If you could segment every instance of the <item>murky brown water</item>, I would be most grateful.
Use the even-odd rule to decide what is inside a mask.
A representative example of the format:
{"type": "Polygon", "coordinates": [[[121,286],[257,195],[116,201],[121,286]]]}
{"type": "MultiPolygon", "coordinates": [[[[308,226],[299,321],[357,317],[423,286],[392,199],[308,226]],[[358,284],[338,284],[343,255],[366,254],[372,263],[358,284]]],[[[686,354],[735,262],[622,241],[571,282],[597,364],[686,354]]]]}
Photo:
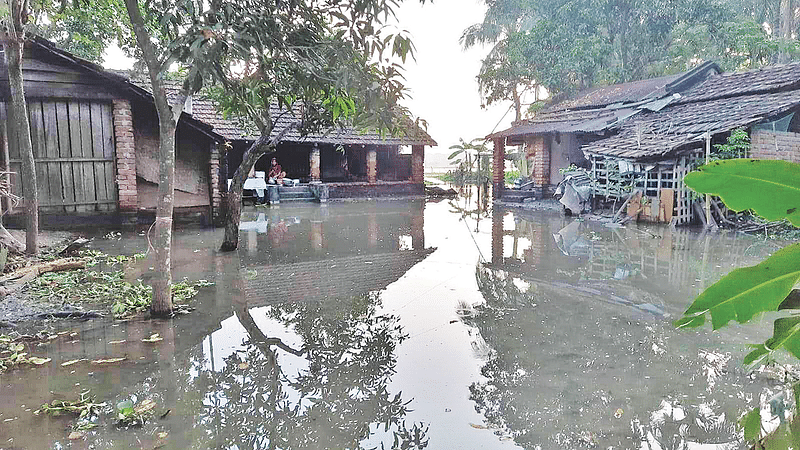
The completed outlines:
{"type": "MultiPolygon", "coordinates": [[[[734,424],[739,415],[780,390],[773,380],[748,375],[740,365],[748,341],[765,339],[769,326],[733,327],[713,334],[709,330],[675,331],[670,324],[698,292],[735,266],[756,263],[782,244],[730,233],[704,235],[686,230],[641,225],[612,229],[552,213],[486,212],[467,199],[434,203],[400,202],[289,206],[245,211],[240,251],[234,255],[216,253],[221,231],[183,231],[175,234],[174,276],[215,281],[196,298],[197,312],[168,321],[83,322],[65,328],[75,332],[31,352],[54,359],[45,367],[0,374],[0,448],[143,448],[278,449],[421,448],[426,441],[429,449],[622,449],[743,449],[734,424]],[[55,398],[72,399],[85,389],[111,405],[128,398],[154,398],[159,416],[140,429],[117,430],[112,416],[101,416],[98,427],[82,440],[68,441],[70,419],[34,417],[30,411],[55,398]],[[124,362],[103,366],[88,361],[125,356],[124,362]],[[164,341],[141,342],[156,332],[164,341]],[[63,361],[86,360],[63,368],[63,361]],[[158,432],[168,432],[166,440],[158,441],[158,432]]],[[[97,239],[93,247],[109,252],[136,253],[146,250],[146,238],[133,233],[118,239],[97,239]]],[[[148,278],[147,260],[130,275],[148,278]]]]}

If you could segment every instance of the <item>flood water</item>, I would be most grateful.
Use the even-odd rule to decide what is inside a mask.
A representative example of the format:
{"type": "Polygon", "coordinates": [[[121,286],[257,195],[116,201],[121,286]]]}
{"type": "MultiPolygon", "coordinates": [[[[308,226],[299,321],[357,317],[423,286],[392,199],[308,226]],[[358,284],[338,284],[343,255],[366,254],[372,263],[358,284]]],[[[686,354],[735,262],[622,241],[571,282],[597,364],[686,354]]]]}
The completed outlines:
{"type": "MultiPolygon", "coordinates": [[[[472,197],[436,202],[371,202],[244,209],[240,250],[232,254],[217,253],[222,230],[184,230],[174,235],[174,277],[215,281],[195,298],[196,312],[167,321],[89,321],[61,325],[70,333],[30,352],[53,360],[46,367],[15,370],[0,376],[0,449],[94,448],[299,449],[411,448],[448,449],[683,449],[718,450],[746,448],[734,423],[746,410],[768,401],[782,389],[775,380],[749,373],[740,365],[748,342],[763,342],[772,326],[766,319],[755,326],[677,331],[671,325],[695,295],[736,266],[754,264],[783,244],[734,233],[706,234],[660,226],[631,225],[616,229],[550,212],[490,211],[472,197]],[[75,399],[84,389],[111,405],[130,398],[156,400],[157,416],[140,429],[118,430],[111,415],[100,417],[99,427],[80,440],[68,441],[70,418],[34,417],[30,411],[53,399],[75,399]],[[88,361],[125,356],[120,363],[99,366],[88,361]],[[164,341],[141,342],[156,332],[164,341]],[[85,360],[64,368],[61,363],[77,359],[85,360]]],[[[147,250],[146,237],[133,233],[117,238],[94,240],[93,247],[110,253],[134,254],[147,250]]],[[[131,277],[149,277],[148,259],[131,268],[131,277]]]]}

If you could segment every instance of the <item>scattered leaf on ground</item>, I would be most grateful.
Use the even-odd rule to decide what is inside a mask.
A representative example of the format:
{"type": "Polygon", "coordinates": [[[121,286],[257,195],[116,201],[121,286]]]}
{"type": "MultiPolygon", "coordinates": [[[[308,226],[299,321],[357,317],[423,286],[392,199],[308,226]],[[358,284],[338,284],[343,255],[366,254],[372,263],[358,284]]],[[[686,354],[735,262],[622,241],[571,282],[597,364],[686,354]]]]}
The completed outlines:
{"type": "Polygon", "coordinates": [[[134,412],[138,414],[144,414],[149,413],[156,407],[156,403],[151,399],[145,399],[134,407],[134,412]]]}
{"type": "Polygon", "coordinates": [[[86,360],[84,359],[74,359],[76,360],[72,360],[64,362],[60,365],[63,367],[70,366],[79,362],[84,361],[86,360]]]}
{"type": "Polygon", "coordinates": [[[43,365],[51,361],[51,358],[30,357],[28,360],[31,364],[38,365],[43,365]]]}
{"type": "Polygon", "coordinates": [[[69,434],[68,439],[71,440],[76,440],[81,439],[87,434],[83,431],[73,431],[69,434]]]}

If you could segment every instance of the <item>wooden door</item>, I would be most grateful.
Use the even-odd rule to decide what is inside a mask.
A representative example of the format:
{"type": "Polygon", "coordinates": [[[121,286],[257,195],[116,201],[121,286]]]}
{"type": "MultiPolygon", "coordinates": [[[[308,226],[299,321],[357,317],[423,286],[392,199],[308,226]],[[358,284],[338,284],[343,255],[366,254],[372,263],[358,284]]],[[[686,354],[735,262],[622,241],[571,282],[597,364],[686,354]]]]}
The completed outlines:
{"type": "MultiPolygon", "coordinates": [[[[85,101],[61,100],[30,100],[28,108],[39,195],[40,213],[85,213],[117,210],[117,191],[115,183],[114,156],[114,134],[111,104],[85,101]]],[[[13,192],[19,196],[24,196],[19,176],[21,161],[19,147],[13,127],[8,128],[9,163],[13,176],[13,192]]],[[[2,120],[6,115],[6,105],[2,104],[2,120]]]]}

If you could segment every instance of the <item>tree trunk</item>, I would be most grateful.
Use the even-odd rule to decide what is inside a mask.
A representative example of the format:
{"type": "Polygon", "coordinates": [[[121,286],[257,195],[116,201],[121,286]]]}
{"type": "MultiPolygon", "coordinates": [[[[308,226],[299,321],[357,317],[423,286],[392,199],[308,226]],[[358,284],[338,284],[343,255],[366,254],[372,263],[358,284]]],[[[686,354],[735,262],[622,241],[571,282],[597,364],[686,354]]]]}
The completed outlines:
{"type": "Polygon", "coordinates": [[[232,251],[238,249],[242,194],[244,181],[246,176],[261,156],[273,152],[276,146],[290,130],[298,128],[301,122],[295,121],[284,128],[275,136],[270,138],[271,128],[263,130],[261,136],[244,152],[243,159],[232,179],[231,185],[225,198],[226,208],[225,222],[224,226],[225,232],[221,251],[232,251]]]}
{"type": "Polygon", "coordinates": [[[171,248],[174,196],[175,134],[178,120],[182,112],[184,101],[187,94],[184,89],[175,101],[174,108],[169,104],[161,75],[162,70],[167,70],[159,60],[157,51],[140,12],[137,0],[125,0],[125,4],[137,42],[149,72],[155,106],[159,120],[159,181],[156,220],[154,225],[155,237],[153,244],[155,251],[155,276],[152,283],[151,317],[164,317],[171,316],[173,312],[171,294],[171,248]]]}
{"type": "Polygon", "coordinates": [[[521,121],[522,117],[522,108],[520,95],[517,89],[518,87],[516,82],[513,87],[513,91],[512,93],[515,111],[515,122],[521,121]]]}
{"type": "Polygon", "coordinates": [[[151,316],[160,317],[171,316],[173,311],[171,296],[171,246],[173,215],[174,195],[175,139],[176,124],[172,119],[172,110],[167,110],[165,118],[159,110],[160,131],[159,152],[160,156],[159,173],[158,201],[154,231],[155,267],[155,276],[152,281],[153,293],[151,307],[151,316]]]}
{"type": "Polygon", "coordinates": [[[27,12],[22,10],[21,0],[14,0],[9,2],[11,7],[10,15],[3,38],[3,46],[8,75],[11,98],[9,105],[9,118],[17,134],[21,159],[21,180],[24,193],[23,204],[26,217],[26,253],[34,255],[38,253],[38,233],[39,229],[38,194],[35,166],[27,107],[25,99],[22,71],[22,60],[24,44],[23,17],[27,12]]]}
{"type": "Polygon", "coordinates": [[[263,133],[245,152],[241,163],[234,174],[232,180],[230,187],[225,198],[226,203],[225,207],[224,238],[220,251],[232,251],[238,249],[239,235],[239,227],[241,214],[243,185],[246,177],[260,157],[274,150],[274,146],[269,142],[269,133],[263,133]]]}
{"type": "Polygon", "coordinates": [[[781,0],[780,5],[779,33],[782,39],[781,48],[778,58],[778,63],[786,63],[790,62],[790,56],[786,50],[786,48],[792,39],[792,34],[794,27],[794,9],[792,0],[781,0]]]}

